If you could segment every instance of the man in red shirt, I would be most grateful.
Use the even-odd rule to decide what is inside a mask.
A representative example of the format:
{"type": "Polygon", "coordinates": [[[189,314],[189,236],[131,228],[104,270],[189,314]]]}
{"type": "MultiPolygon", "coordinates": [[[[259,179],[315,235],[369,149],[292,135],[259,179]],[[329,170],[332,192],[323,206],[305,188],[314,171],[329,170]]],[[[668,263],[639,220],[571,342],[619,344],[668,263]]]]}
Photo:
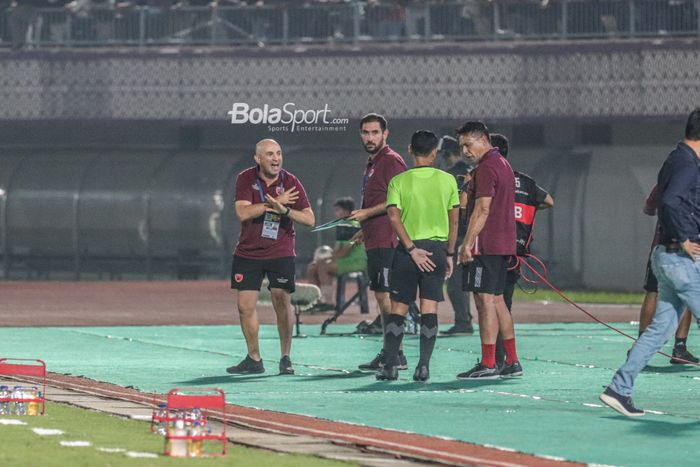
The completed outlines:
{"type": "Polygon", "coordinates": [[[506,277],[510,257],[516,254],[516,227],[514,211],[515,179],[511,166],[491,144],[488,128],[481,122],[466,122],[457,132],[460,144],[466,157],[477,166],[468,187],[467,230],[460,252],[460,262],[466,264],[464,274],[464,289],[473,292],[479,316],[479,327],[482,346],[482,359],[474,368],[458,375],[458,379],[497,379],[501,377],[521,376],[523,372],[516,353],[514,329],[512,319],[504,300],[506,277]],[[500,329],[507,358],[504,367],[500,373],[495,360],[496,340],[500,329]]]}
{"type": "MultiPolygon", "coordinates": [[[[370,287],[374,292],[381,313],[383,325],[391,310],[391,302],[389,294],[389,272],[392,265],[394,250],[398,243],[397,237],[388,218],[386,203],[388,184],[394,176],[406,170],[407,166],[402,157],[385,144],[389,134],[386,119],[377,113],[369,113],[362,118],[360,124],[360,135],[364,147],[369,156],[363,180],[361,209],[354,211],[350,218],[361,223],[365,247],[367,252],[370,287]]],[[[370,362],[358,366],[361,371],[377,372],[384,363],[384,345],[379,354],[370,362]]],[[[404,354],[400,351],[398,369],[407,369],[407,363],[404,354]]]]}
{"type": "Polygon", "coordinates": [[[257,374],[265,371],[260,354],[258,339],[259,326],[256,309],[258,295],[264,276],[268,277],[273,307],[276,313],[281,349],[280,374],[294,374],[290,356],[292,329],[290,294],[295,290],[295,239],[294,222],[309,226],[314,226],[315,218],[304,188],[294,175],[282,169],[283,158],[280,145],[275,140],[265,139],[257,143],[254,158],[256,165],[239,173],[236,182],[235,211],[242,224],[238,243],[234,253],[231,277],[231,287],[238,290],[237,303],[242,329],[247,345],[247,356],[238,364],[226,369],[229,374],[257,374]]]}

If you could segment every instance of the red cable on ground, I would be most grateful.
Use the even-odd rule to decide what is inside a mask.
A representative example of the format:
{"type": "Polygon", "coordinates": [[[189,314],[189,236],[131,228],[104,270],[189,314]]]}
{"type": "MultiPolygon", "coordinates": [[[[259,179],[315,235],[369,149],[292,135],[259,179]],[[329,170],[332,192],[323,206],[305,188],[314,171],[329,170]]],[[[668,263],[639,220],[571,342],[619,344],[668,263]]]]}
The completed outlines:
{"type": "MultiPolygon", "coordinates": [[[[595,321],[616,332],[636,342],[637,339],[594,316],[568,297],[560,290],[552,284],[532,266],[527,262],[527,258],[534,258],[544,269],[546,276],[546,268],[543,262],[533,255],[528,255],[525,257],[518,257],[518,265],[525,264],[543,283],[549,287],[567,302],[582,312],[595,321]]],[[[681,362],[697,366],[700,366],[700,364],[672,356],[658,350],[658,354],[681,362]]]]}

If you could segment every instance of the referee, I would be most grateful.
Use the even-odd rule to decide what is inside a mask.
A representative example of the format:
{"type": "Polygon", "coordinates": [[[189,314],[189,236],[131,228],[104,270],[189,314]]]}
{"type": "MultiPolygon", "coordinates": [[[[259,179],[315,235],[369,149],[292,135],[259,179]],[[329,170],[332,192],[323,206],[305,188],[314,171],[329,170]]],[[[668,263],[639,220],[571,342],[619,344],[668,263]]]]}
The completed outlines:
{"type": "Polygon", "coordinates": [[[415,301],[417,289],[420,291],[421,331],[420,336],[420,358],[412,378],[416,381],[426,381],[429,377],[429,364],[438,331],[437,306],[443,299],[444,280],[452,274],[453,264],[450,257],[454,256],[459,212],[459,199],[456,181],[452,175],[432,167],[437,155],[438,138],[431,131],[419,130],[413,134],[408,152],[414,157],[415,167],[396,176],[390,181],[387,194],[387,211],[391,224],[399,238],[399,244],[395,250],[390,277],[391,311],[385,324],[385,365],[376,374],[378,380],[396,380],[398,376],[399,350],[404,332],[404,321],[410,304],[415,301]]]}

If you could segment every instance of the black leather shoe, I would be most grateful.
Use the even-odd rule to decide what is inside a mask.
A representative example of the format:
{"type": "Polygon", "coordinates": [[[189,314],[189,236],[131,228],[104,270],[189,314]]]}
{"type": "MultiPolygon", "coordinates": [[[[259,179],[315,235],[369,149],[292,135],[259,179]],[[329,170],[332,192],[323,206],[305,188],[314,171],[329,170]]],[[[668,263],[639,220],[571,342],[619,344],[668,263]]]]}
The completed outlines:
{"type": "Polygon", "coordinates": [[[429,378],[429,370],[427,366],[425,365],[419,365],[415,370],[413,377],[413,380],[416,381],[424,382],[428,380],[429,378]]]}
{"type": "Polygon", "coordinates": [[[398,380],[398,368],[395,366],[385,366],[379,370],[376,374],[376,380],[398,380]]]}
{"type": "Polygon", "coordinates": [[[226,369],[227,373],[234,374],[260,374],[265,372],[262,359],[258,361],[254,360],[248,355],[239,364],[232,366],[226,369]]]}

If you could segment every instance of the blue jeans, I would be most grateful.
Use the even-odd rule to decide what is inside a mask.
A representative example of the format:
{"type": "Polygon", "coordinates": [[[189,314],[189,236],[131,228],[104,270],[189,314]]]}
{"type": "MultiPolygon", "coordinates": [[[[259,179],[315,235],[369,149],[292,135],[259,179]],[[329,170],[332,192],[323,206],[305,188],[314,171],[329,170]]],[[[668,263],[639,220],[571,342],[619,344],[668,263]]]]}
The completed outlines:
{"type": "Polygon", "coordinates": [[[658,280],[658,301],[653,321],[636,342],[630,351],[627,360],[614,375],[610,388],[621,395],[628,396],[632,394],[635,379],[653,356],[676,331],[679,319],[685,308],[689,309],[698,321],[700,319],[700,258],[695,263],[683,252],[667,252],[665,246],[659,245],[652,252],[652,269],[658,280]]]}

